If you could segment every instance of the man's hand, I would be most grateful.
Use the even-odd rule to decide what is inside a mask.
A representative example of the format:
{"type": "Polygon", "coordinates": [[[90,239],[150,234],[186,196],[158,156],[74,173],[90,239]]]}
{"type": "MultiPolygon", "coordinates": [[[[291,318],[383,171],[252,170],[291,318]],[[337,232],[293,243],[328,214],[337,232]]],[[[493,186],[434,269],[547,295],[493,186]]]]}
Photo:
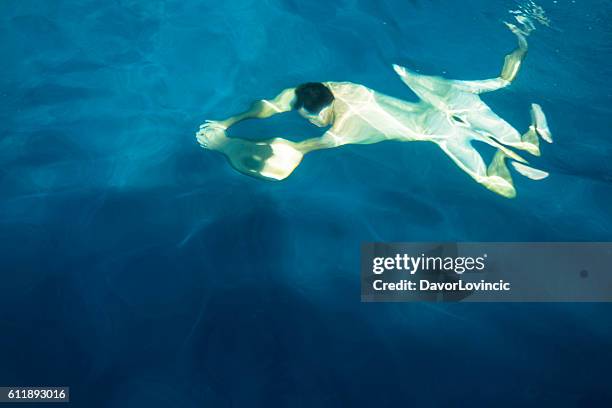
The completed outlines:
{"type": "Polygon", "coordinates": [[[208,149],[216,150],[220,148],[227,140],[225,133],[226,127],[223,122],[211,121],[207,120],[204,124],[201,125],[199,130],[196,135],[196,138],[201,147],[208,149]]]}

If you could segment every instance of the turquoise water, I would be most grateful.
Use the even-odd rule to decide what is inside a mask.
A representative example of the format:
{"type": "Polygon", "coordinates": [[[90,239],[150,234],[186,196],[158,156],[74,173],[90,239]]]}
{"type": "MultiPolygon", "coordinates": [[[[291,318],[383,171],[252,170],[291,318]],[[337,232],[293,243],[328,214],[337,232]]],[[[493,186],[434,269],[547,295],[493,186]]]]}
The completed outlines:
{"type": "MultiPolygon", "coordinates": [[[[243,109],[254,99],[274,96],[280,89],[309,81],[353,81],[406,100],[416,99],[391,70],[392,63],[451,78],[478,79],[496,76],[516,40],[502,24],[519,5],[514,1],[224,1],[6,1],[0,2],[0,229],[2,269],[0,296],[0,385],[70,385],[75,406],[178,406],[185,407],[417,405],[438,406],[449,404],[595,406],[612,397],[608,385],[612,328],[609,305],[541,304],[495,305],[359,304],[359,243],[365,241],[609,241],[612,237],[612,160],[611,117],[612,6],[606,1],[541,1],[551,26],[539,25],[529,38],[530,52],[516,81],[510,88],[482,97],[495,111],[522,132],[529,124],[529,103],[541,104],[555,138],[532,163],[552,174],[539,183],[515,175],[518,197],[509,201],[478,186],[434,146],[416,143],[354,146],[314,153],[284,182],[270,183],[241,176],[229,167],[222,156],[198,148],[193,134],[204,119],[219,119],[243,109]]],[[[290,113],[260,122],[243,122],[230,130],[230,135],[257,139],[278,136],[300,140],[320,132],[290,113]]]]}

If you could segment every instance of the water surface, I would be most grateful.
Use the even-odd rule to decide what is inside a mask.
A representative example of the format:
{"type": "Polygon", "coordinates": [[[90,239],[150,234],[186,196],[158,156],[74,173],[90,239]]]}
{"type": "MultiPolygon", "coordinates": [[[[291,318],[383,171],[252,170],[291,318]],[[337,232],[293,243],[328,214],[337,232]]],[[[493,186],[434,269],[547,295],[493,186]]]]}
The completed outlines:
{"type": "MultiPolygon", "coordinates": [[[[530,52],[516,81],[510,88],[482,97],[497,113],[522,131],[529,125],[529,103],[541,104],[556,139],[533,163],[552,175],[539,183],[515,176],[518,198],[507,201],[476,184],[433,145],[419,143],[354,146],[314,153],[284,182],[268,183],[242,176],[231,169],[220,155],[198,148],[193,134],[204,119],[220,119],[246,108],[251,101],[307,81],[353,81],[406,100],[416,99],[390,68],[393,62],[427,73],[462,79],[495,77],[516,40],[502,24],[519,5],[513,1],[280,1],[4,1],[0,3],[0,256],[3,265],[0,298],[0,384],[70,385],[75,406],[243,407],[248,406],[445,406],[458,404],[592,406],[611,398],[609,386],[611,307],[601,304],[449,304],[359,304],[358,249],[361,241],[609,241],[612,237],[612,177],[611,4],[606,1],[540,1],[552,23],[539,27],[529,38],[530,52]]],[[[290,113],[264,122],[241,123],[230,134],[254,139],[280,136],[299,141],[318,132],[290,113]]]]}

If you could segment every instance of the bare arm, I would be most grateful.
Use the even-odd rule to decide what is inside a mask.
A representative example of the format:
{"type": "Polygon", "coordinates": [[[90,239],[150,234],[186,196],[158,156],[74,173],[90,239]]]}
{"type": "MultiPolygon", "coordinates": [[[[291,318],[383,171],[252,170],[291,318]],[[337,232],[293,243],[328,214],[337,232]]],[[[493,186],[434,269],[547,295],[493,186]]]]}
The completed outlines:
{"type": "Polygon", "coordinates": [[[225,120],[217,122],[217,123],[225,128],[228,128],[241,121],[253,118],[267,118],[276,114],[289,111],[293,108],[291,106],[295,95],[294,88],[287,88],[273,99],[269,100],[260,100],[253,102],[250,108],[244,112],[231,117],[225,120]]]}

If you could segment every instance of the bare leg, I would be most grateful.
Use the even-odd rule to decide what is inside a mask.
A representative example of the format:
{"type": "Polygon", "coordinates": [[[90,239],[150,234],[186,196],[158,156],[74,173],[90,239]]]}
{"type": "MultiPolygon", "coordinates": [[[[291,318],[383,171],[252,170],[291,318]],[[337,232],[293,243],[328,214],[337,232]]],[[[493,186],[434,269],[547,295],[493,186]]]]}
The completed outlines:
{"type": "Polygon", "coordinates": [[[515,79],[528,50],[525,32],[510,24],[506,24],[516,36],[518,41],[518,47],[504,58],[504,65],[498,78],[472,81],[449,80],[444,78],[421,75],[410,71],[402,67],[394,66],[396,71],[407,85],[425,101],[441,111],[446,113],[449,118],[459,118],[468,128],[481,135],[482,140],[487,142],[487,138],[492,138],[507,146],[526,151],[534,155],[540,155],[538,135],[548,142],[553,142],[546,122],[546,118],[539,105],[533,104],[531,109],[532,123],[527,132],[522,135],[512,126],[493,112],[480,98],[479,94],[492,91],[506,87],[515,79]]]}
{"type": "Polygon", "coordinates": [[[528,48],[525,34],[514,25],[506,23],[509,28],[517,37],[518,45],[516,49],[505,57],[503,67],[498,78],[470,81],[445,79],[441,77],[422,75],[397,65],[392,66],[406,85],[407,85],[423,100],[441,110],[478,110],[484,103],[475,95],[500,89],[508,86],[515,78],[526,55],[528,48]],[[468,97],[471,93],[475,97],[468,97]]]}
{"type": "Polygon", "coordinates": [[[499,77],[493,79],[470,81],[453,81],[455,86],[463,91],[477,94],[494,91],[508,86],[516,77],[528,50],[528,44],[525,35],[522,31],[512,24],[505,23],[516,36],[518,41],[518,47],[509,54],[505,56],[504,63],[499,77]]]}
{"type": "MultiPolygon", "coordinates": [[[[547,142],[552,143],[552,137],[548,128],[546,118],[540,106],[532,103],[531,108],[532,123],[527,132],[521,135],[510,125],[487,108],[475,113],[470,113],[469,117],[470,123],[475,130],[490,134],[503,144],[526,151],[537,156],[540,155],[538,134],[547,142]]],[[[487,92],[502,88],[510,84],[516,77],[528,50],[526,38],[527,33],[512,24],[506,23],[512,32],[517,36],[518,46],[514,51],[506,56],[500,76],[494,79],[479,81],[455,81],[457,85],[464,90],[474,93],[480,93],[487,92]]]]}
{"type": "Polygon", "coordinates": [[[469,139],[453,138],[437,142],[442,149],[456,164],[476,181],[490,190],[507,198],[512,198],[516,196],[516,192],[509,172],[504,162],[505,156],[504,152],[498,151],[489,167],[485,167],[484,161],[480,155],[469,142],[469,139]]]}

